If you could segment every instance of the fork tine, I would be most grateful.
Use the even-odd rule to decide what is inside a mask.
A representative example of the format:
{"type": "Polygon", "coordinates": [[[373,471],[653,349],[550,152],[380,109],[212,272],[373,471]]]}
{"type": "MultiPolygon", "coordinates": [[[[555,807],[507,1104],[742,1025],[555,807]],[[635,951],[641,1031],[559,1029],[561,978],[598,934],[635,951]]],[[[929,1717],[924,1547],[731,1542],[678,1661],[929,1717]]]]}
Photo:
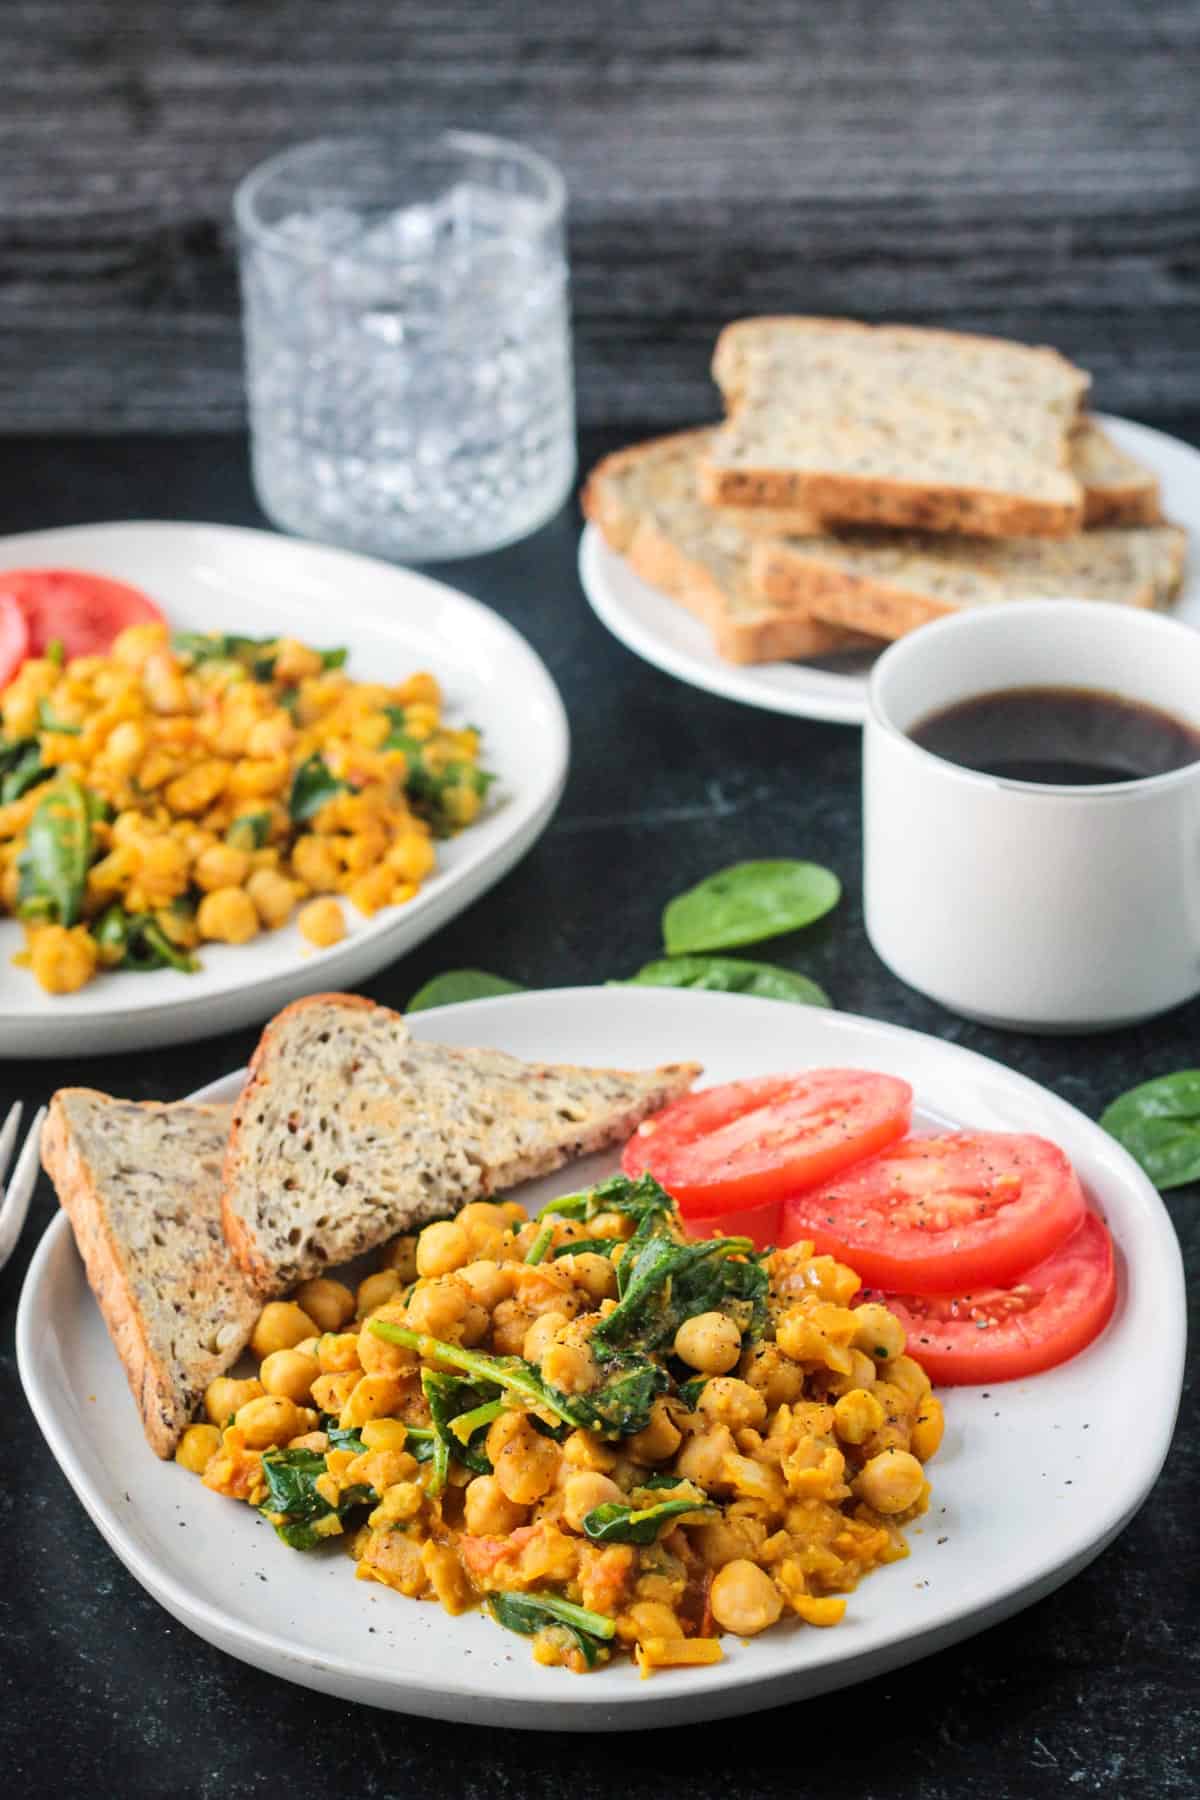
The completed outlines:
{"type": "Polygon", "coordinates": [[[11,1106],[0,1132],[0,1184],[4,1180],[12,1155],[18,1132],[23,1111],[22,1103],[18,1101],[11,1106]]]}
{"type": "Polygon", "coordinates": [[[12,1175],[0,1199],[0,1268],[6,1264],[21,1233],[36,1184],[40,1162],[40,1144],[41,1128],[46,1115],[46,1107],[41,1107],[36,1114],[12,1175]]]}

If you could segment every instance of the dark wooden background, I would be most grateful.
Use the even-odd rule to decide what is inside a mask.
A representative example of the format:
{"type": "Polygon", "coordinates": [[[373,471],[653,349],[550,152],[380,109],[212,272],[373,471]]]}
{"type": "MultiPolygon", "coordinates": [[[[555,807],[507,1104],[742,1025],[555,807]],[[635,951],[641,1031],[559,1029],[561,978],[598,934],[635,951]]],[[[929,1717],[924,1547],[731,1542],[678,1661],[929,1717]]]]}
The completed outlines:
{"type": "Polygon", "coordinates": [[[324,131],[390,124],[420,132],[457,122],[524,137],[557,156],[569,176],[581,412],[587,423],[675,423],[711,410],[706,356],[717,324],[745,310],[815,310],[952,323],[1056,342],[1094,371],[1101,405],[1166,422],[1200,408],[1200,4],[1191,0],[538,0],[1,0],[0,18],[0,432],[230,429],[242,421],[237,285],[228,203],[237,176],[273,148],[324,131]]]}

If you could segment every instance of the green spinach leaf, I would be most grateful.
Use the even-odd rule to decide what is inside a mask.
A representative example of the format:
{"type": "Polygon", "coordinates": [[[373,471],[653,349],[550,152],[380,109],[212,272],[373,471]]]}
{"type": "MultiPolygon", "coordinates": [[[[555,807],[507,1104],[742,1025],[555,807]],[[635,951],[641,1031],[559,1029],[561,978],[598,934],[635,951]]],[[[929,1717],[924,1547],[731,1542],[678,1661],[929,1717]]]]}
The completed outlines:
{"type": "Polygon", "coordinates": [[[69,927],[79,920],[92,847],[92,811],[88,793],[76,779],[63,776],[49,788],[34,810],[20,862],[18,909],[23,917],[45,918],[69,927]]]}
{"type": "Polygon", "coordinates": [[[699,1494],[693,1497],[664,1501],[643,1509],[636,1509],[619,1502],[604,1503],[592,1510],[583,1518],[583,1532],[591,1540],[600,1544],[618,1543],[645,1546],[655,1542],[663,1525],[683,1515],[700,1513],[711,1516],[719,1510],[705,1497],[699,1494]]]}
{"type": "Polygon", "coordinates": [[[342,1519],[358,1506],[375,1503],[378,1497],[368,1485],[358,1484],[341,1492],[336,1509],[317,1491],[316,1482],[326,1469],[324,1453],[302,1448],[266,1451],[261,1460],[268,1493],[258,1510],[265,1515],[283,1515],[272,1520],[277,1535],[290,1547],[300,1550],[314,1549],[323,1539],[314,1528],[317,1522],[335,1512],[342,1519]]]}
{"type": "Polygon", "coordinates": [[[35,737],[8,742],[0,741],[0,804],[8,805],[33,787],[52,778],[56,770],[42,765],[39,744],[35,737]]]}
{"type": "Polygon", "coordinates": [[[271,814],[267,812],[254,812],[240,815],[232,821],[226,832],[226,841],[230,846],[249,852],[263,848],[268,840],[272,823],[271,814]]]}
{"type": "Polygon", "coordinates": [[[741,862],[721,870],[671,901],[663,913],[664,945],[669,956],[733,948],[791,932],[812,923],[830,911],[840,899],[841,887],[837,877],[829,870],[813,863],[791,860],[741,862]]]}
{"type": "MultiPolygon", "coordinates": [[[[429,1406],[433,1429],[446,1451],[446,1468],[451,1456],[476,1474],[491,1474],[492,1464],[477,1441],[492,1419],[479,1422],[465,1440],[453,1427],[461,1416],[490,1410],[499,1398],[493,1384],[486,1384],[487,1390],[470,1379],[427,1369],[422,1370],[422,1387],[429,1406]]],[[[435,1452],[435,1462],[441,1467],[435,1452]]]]}
{"type": "Polygon", "coordinates": [[[827,1007],[832,1003],[823,989],[807,977],[776,965],[725,957],[688,955],[656,960],[646,964],[632,978],[607,985],[672,987],[745,994],[787,1002],[827,1007]]]}
{"type": "Polygon", "coordinates": [[[608,1655],[605,1645],[615,1634],[615,1620],[551,1595],[508,1592],[490,1594],[486,1605],[497,1623],[518,1634],[531,1637],[550,1625],[564,1627],[569,1631],[589,1668],[608,1655]]]}
{"type": "Polygon", "coordinates": [[[299,768],[294,776],[288,802],[290,818],[297,823],[310,821],[336,794],[348,790],[348,783],[333,776],[321,755],[315,752],[299,768]]]}
{"type": "Polygon", "coordinates": [[[481,998],[524,991],[520,985],[486,972],[472,969],[462,969],[447,972],[433,978],[419,989],[410,1000],[406,1009],[410,1013],[481,998]]]}
{"type": "Polygon", "coordinates": [[[1114,1100],[1100,1117],[1100,1125],[1128,1150],[1158,1188],[1166,1190],[1200,1180],[1200,1069],[1176,1071],[1140,1084],[1114,1100]]]}
{"type": "Polygon", "coordinates": [[[407,766],[406,789],[412,809],[426,819],[437,836],[448,836],[458,827],[447,797],[453,790],[465,788],[483,799],[496,777],[470,762],[452,762],[439,769],[430,766],[422,741],[411,736],[406,729],[405,709],[401,707],[385,708],[392,728],[383,745],[384,749],[402,750],[407,766]]]}
{"type": "Polygon", "coordinates": [[[37,717],[40,730],[67,736],[80,736],[83,730],[79,725],[60,719],[55,713],[45,697],[40,697],[37,703],[37,717]]]}

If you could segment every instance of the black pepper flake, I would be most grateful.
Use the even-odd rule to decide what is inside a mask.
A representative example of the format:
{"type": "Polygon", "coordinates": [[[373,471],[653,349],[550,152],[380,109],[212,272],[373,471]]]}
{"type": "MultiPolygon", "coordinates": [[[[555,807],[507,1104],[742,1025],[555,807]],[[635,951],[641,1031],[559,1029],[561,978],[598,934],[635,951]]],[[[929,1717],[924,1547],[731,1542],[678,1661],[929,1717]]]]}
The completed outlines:
{"type": "Polygon", "coordinates": [[[949,1541],[948,1536],[941,1536],[936,1541],[939,1546],[949,1541]]]}

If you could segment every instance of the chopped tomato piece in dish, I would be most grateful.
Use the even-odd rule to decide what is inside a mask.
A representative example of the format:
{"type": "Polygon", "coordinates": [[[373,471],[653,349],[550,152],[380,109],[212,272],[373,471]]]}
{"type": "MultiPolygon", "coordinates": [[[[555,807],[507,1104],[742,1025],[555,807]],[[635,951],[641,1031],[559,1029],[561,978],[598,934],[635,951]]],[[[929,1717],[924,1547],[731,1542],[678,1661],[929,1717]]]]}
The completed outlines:
{"type": "Polygon", "coordinates": [[[933,1382],[945,1385],[983,1384],[1025,1377],[1068,1361],[1096,1338],[1110,1319],[1116,1299],[1116,1279],[1112,1239],[1105,1225],[1089,1212],[1074,1234],[1049,1257],[1008,1286],[983,1288],[957,1295],[869,1294],[883,1300],[905,1328],[907,1353],[921,1364],[933,1382]]]}
{"type": "Polygon", "coordinates": [[[819,1069],[733,1082],[688,1095],[641,1124],[625,1148],[621,1166],[632,1178],[649,1171],[675,1199],[684,1215],[719,1218],[724,1229],[728,1214],[762,1206],[817,1184],[905,1135],[911,1118],[912,1090],[906,1082],[889,1076],[855,1069],[819,1069]]]}
{"type": "Polygon", "coordinates": [[[55,569],[0,570],[0,596],[9,595],[22,610],[29,632],[29,655],[40,656],[53,641],[61,641],[67,658],[105,652],[122,629],[139,623],[164,622],[164,614],[148,596],[133,586],[87,572],[55,569]]]}
{"type": "Polygon", "coordinates": [[[812,1239],[818,1249],[850,1264],[871,1285],[893,1291],[961,1293],[980,1283],[1004,1284],[1046,1257],[1076,1230],[1084,1217],[1086,1198],[1066,1154],[1046,1140],[1032,1135],[966,1131],[904,1140],[821,1187],[792,1198],[785,1208],[782,1242],[812,1239]]]}
{"type": "Polygon", "coordinates": [[[30,638],[25,616],[17,602],[12,596],[0,593],[0,689],[12,680],[20,666],[29,654],[30,638]]]}

